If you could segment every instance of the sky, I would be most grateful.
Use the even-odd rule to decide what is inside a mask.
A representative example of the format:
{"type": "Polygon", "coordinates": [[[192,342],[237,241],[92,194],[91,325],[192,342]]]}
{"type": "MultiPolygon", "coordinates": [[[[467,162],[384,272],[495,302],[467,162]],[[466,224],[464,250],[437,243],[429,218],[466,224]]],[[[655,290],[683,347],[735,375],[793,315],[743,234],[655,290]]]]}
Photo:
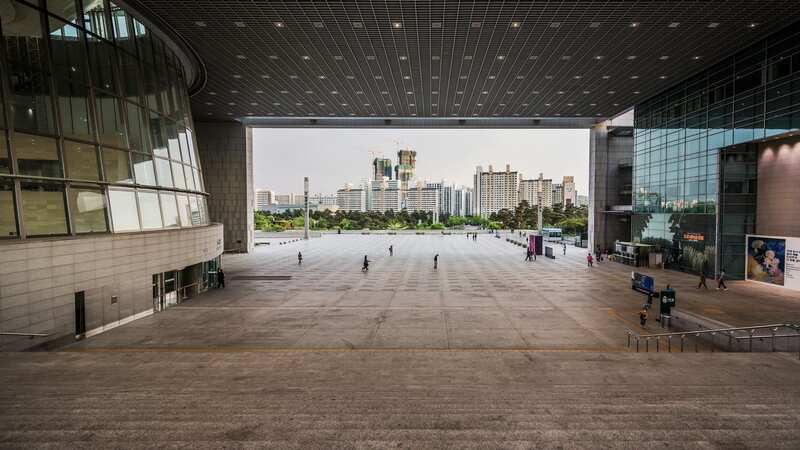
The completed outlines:
{"type": "Polygon", "coordinates": [[[482,165],[485,171],[491,163],[495,171],[505,169],[506,164],[511,164],[511,169],[522,173],[525,179],[537,178],[540,172],[558,184],[566,174],[574,176],[578,193],[588,194],[589,130],[561,129],[356,129],[254,128],[253,135],[254,188],[269,189],[279,194],[303,192],[303,176],[310,176],[310,192],[315,193],[333,193],[349,182],[357,185],[361,179],[371,177],[374,156],[390,158],[397,165],[397,148],[408,148],[417,151],[416,179],[432,181],[445,181],[471,187],[476,165],[482,165]]]}

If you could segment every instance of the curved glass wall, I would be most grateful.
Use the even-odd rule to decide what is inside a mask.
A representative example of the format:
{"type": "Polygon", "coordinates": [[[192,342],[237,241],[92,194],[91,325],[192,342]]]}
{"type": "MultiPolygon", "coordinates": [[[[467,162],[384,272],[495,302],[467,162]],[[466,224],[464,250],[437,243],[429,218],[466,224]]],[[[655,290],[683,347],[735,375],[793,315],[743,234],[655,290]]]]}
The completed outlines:
{"type": "Polygon", "coordinates": [[[178,58],[163,41],[121,7],[108,0],[64,0],[30,1],[8,0],[3,3],[3,19],[0,25],[0,238],[12,238],[140,231],[206,225],[208,220],[204,187],[194,139],[185,76],[178,58]]]}
{"type": "Polygon", "coordinates": [[[755,194],[755,187],[746,181],[753,178],[752,150],[745,144],[800,130],[800,22],[769,36],[748,48],[635,107],[635,126],[632,235],[634,240],[659,246],[665,249],[665,262],[670,267],[691,272],[724,270],[732,275],[744,267],[730,249],[743,250],[745,234],[753,230],[755,217],[754,199],[745,205],[741,196],[755,194]]]}

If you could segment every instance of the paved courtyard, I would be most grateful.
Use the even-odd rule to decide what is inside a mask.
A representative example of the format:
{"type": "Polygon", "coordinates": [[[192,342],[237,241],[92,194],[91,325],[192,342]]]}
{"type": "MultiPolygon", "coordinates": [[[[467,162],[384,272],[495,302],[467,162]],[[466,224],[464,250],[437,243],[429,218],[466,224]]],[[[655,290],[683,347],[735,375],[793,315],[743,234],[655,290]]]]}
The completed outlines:
{"type": "MultiPolygon", "coordinates": [[[[638,328],[637,310],[645,297],[629,288],[630,267],[606,261],[587,268],[585,250],[569,246],[564,256],[559,249],[555,260],[539,257],[536,262],[526,264],[522,248],[485,234],[474,241],[462,235],[438,236],[396,235],[328,235],[320,238],[281,245],[276,240],[248,255],[224,255],[223,265],[227,274],[227,288],[212,291],[167,310],[71,346],[69,350],[113,348],[184,348],[312,349],[331,348],[360,349],[554,349],[570,351],[624,351],[626,326],[638,328]],[[360,271],[364,254],[371,261],[368,273],[360,271]],[[288,280],[252,279],[261,276],[290,276],[288,280]],[[433,270],[433,256],[439,254],[439,270],[433,270]],[[297,265],[297,252],[303,252],[303,265],[297,265]],[[388,245],[394,246],[394,256],[389,256],[388,245]]],[[[800,301],[788,291],[735,281],[728,292],[696,290],[696,278],[672,271],[651,271],[660,287],[669,282],[678,290],[679,306],[736,326],[800,320],[800,301]]],[[[658,323],[651,319],[646,331],[658,331],[658,323]]]]}

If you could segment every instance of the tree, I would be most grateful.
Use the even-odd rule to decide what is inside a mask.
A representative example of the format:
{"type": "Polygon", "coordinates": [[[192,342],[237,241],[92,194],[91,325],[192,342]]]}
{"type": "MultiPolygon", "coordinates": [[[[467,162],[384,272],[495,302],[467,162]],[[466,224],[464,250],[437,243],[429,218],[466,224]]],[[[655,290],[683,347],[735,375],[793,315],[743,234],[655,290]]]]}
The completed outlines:
{"type": "Polygon", "coordinates": [[[453,228],[459,227],[463,227],[467,222],[467,219],[462,216],[458,216],[452,215],[448,217],[447,222],[447,226],[453,228]]]}

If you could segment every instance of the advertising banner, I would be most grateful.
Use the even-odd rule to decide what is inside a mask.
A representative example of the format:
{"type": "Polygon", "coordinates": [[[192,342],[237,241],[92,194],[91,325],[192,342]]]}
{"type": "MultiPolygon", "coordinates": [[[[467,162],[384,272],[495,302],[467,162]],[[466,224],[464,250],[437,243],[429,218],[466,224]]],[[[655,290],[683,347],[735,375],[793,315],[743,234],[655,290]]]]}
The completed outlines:
{"type": "Polygon", "coordinates": [[[800,238],[756,235],[747,235],[746,242],[746,266],[745,271],[746,279],[785,287],[791,289],[800,290],[800,238]]]}

